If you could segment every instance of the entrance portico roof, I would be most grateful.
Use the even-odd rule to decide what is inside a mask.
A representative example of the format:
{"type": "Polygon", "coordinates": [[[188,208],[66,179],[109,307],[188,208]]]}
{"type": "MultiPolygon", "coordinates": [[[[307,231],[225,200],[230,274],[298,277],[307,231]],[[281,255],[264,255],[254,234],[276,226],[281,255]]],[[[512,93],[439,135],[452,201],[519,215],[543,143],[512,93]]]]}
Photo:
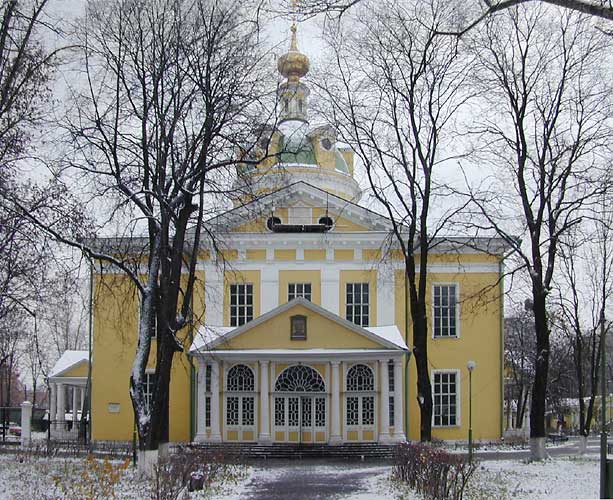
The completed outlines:
{"type": "MultiPolygon", "coordinates": [[[[361,327],[303,298],[297,298],[280,306],[239,327],[214,326],[206,325],[200,327],[189,350],[190,354],[203,353],[213,350],[226,352],[231,350],[221,347],[228,341],[255,328],[269,320],[286,312],[295,307],[302,306],[316,315],[320,315],[350,331],[375,343],[382,350],[407,351],[409,350],[397,326],[393,325],[370,327],[361,327]]],[[[267,352],[279,354],[300,352],[305,354],[310,351],[328,354],[354,351],[363,353],[367,353],[377,349],[279,349],[269,348],[265,350],[258,349],[249,351],[267,352]]]]}

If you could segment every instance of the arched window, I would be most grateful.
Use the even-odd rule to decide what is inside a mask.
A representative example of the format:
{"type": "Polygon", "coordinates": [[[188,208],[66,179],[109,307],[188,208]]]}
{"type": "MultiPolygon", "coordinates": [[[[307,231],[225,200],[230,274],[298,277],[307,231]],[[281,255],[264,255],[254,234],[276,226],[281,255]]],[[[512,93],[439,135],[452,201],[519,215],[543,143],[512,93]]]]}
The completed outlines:
{"type": "Polygon", "coordinates": [[[301,365],[296,365],[286,369],[278,376],[275,386],[275,391],[280,392],[325,392],[325,384],[322,378],[317,371],[310,367],[301,365]]]}
{"type": "Polygon", "coordinates": [[[227,390],[230,392],[250,392],[255,390],[255,381],[253,371],[247,365],[239,364],[234,366],[228,371],[227,378],[227,390]]]}
{"type": "Polygon", "coordinates": [[[374,376],[372,371],[368,366],[361,364],[356,364],[347,372],[347,391],[357,392],[374,391],[374,376]]]}
{"type": "Polygon", "coordinates": [[[375,398],[372,394],[374,390],[374,375],[372,369],[363,364],[356,364],[348,370],[346,380],[346,425],[362,431],[372,429],[375,423],[375,398]],[[360,393],[371,392],[371,394],[352,394],[350,393],[360,393]]]}
{"type": "Polygon", "coordinates": [[[226,408],[226,426],[233,427],[239,431],[245,430],[251,432],[255,423],[255,396],[247,394],[236,394],[239,393],[246,393],[255,391],[255,379],[253,371],[247,366],[243,364],[238,364],[230,368],[227,374],[227,393],[225,394],[226,408]]]}

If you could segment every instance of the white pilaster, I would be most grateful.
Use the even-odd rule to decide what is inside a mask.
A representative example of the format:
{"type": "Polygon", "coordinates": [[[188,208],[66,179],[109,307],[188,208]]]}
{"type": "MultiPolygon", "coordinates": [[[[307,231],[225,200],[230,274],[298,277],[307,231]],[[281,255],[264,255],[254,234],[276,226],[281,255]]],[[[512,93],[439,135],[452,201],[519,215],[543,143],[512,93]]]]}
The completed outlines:
{"type": "Polygon", "coordinates": [[[278,275],[279,273],[277,269],[270,269],[261,275],[266,277],[261,280],[261,314],[271,311],[279,305],[279,284],[278,275]]]}
{"type": "Polygon", "coordinates": [[[382,269],[380,266],[377,272],[377,326],[384,326],[395,324],[395,301],[394,296],[393,269],[382,269]]]}
{"type": "Polygon", "coordinates": [[[207,324],[212,325],[219,326],[223,325],[224,290],[224,278],[223,269],[213,265],[206,266],[205,312],[205,315],[207,324]]]}
{"type": "Polygon", "coordinates": [[[65,387],[63,383],[57,383],[57,409],[55,419],[59,422],[65,422],[65,387]]]}
{"type": "Polygon", "coordinates": [[[196,434],[194,438],[196,442],[203,442],[206,438],[205,416],[206,414],[206,393],[205,389],[206,373],[207,368],[205,363],[202,359],[198,359],[198,365],[196,395],[197,406],[196,415],[196,434]]]}
{"type": "Polygon", "coordinates": [[[49,417],[49,424],[52,425],[52,423],[57,417],[57,387],[55,383],[49,383],[49,402],[50,406],[49,417]]]}
{"type": "Polygon", "coordinates": [[[75,385],[72,388],[72,417],[73,425],[72,429],[75,430],[76,428],[76,424],[78,421],[78,392],[77,394],[78,389],[75,385]]]}
{"type": "Polygon", "coordinates": [[[379,360],[379,366],[381,385],[380,414],[381,418],[379,440],[381,442],[390,442],[389,425],[389,383],[388,360],[379,360]]]}
{"type": "Polygon", "coordinates": [[[339,269],[332,269],[324,267],[321,272],[321,306],[333,313],[344,317],[345,316],[339,313],[339,269]]]}
{"type": "Polygon", "coordinates": [[[403,427],[403,411],[404,407],[403,400],[403,393],[402,358],[394,359],[394,438],[393,436],[394,441],[399,442],[405,441],[406,439],[403,427]]]}
{"type": "Polygon", "coordinates": [[[331,387],[332,395],[332,399],[330,415],[331,419],[331,429],[329,441],[330,444],[338,444],[342,442],[340,431],[340,379],[339,368],[340,364],[339,361],[331,361],[332,371],[332,382],[331,387]]]}
{"type": "Polygon", "coordinates": [[[220,368],[219,363],[216,359],[211,362],[211,432],[210,441],[215,442],[221,441],[220,422],[220,368]]]}
{"type": "Polygon", "coordinates": [[[259,442],[264,443],[268,443],[271,441],[270,426],[270,416],[269,393],[270,388],[269,385],[269,363],[267,360],[259,361],[260,369],[260,425],[259,442]]]}

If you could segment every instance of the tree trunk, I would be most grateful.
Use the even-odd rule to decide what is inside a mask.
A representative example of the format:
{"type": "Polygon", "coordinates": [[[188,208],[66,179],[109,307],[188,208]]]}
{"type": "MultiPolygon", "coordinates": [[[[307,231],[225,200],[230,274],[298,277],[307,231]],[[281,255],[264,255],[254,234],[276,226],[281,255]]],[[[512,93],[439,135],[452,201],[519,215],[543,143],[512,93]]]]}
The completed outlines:
{"type": "Polygon", "coordinates": [[[417,371],[417,386],[418,392],[417,396],[420,410],[420,440],[428,442],[432,439],[431,427],[432,417],[432,394],[429,371],[427,350],[428,330],[424,303],[412,302],[411,306],[413,325],[414,357],[416,361],[417,371]]]}
{"type": "Polygon", "coordinates": [[[532,400],[530,418],[531,460],[541,460],[545,458],[545,449],[544,445],[546,433],[545,426],[546,394],[550,352],[549,337],[549,329],[546,308],[546,299],[543,291],[533,288],[534,303],[533,307],[536,337],[536,348],[535,371],[532,392],[532,400]]]}

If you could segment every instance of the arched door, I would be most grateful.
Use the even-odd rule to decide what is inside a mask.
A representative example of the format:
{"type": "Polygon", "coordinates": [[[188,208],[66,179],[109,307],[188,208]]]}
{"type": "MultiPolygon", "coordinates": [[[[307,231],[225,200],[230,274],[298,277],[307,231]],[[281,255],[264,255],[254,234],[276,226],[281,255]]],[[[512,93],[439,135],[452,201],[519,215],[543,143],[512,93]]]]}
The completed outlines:
{"type": "Polygon", "coordinates": [[[256,399],[254,374],[251,368],[243,364],[238,364],[233,366],[228,370],[226,378],[225,409],[224,413],[225,417],[225,438],[229,441],[253,441],[257,438],[256,427],[256,408],[255,403],[256,399]]]}
{"type": "Polygon", "coordinates": [[[284,442],[299,442],[310,443],[327,441],[326,416],[326,410],[327,404],[324,381],[320,374],[313,368],[302,365],[287,367],[278,377],[275,383],[274,406],[274,440],[284,442]]]}
{"type": "Polygon", "coordinates": [[[345,439],[348,441],[374,441],[376,438],[376,424],[375,420],[376,412],[376,399],[374,375],[373,370],[368,366],[364,364],[355,364],[348,370],[346,378],[345,409],[345,439]]]}

